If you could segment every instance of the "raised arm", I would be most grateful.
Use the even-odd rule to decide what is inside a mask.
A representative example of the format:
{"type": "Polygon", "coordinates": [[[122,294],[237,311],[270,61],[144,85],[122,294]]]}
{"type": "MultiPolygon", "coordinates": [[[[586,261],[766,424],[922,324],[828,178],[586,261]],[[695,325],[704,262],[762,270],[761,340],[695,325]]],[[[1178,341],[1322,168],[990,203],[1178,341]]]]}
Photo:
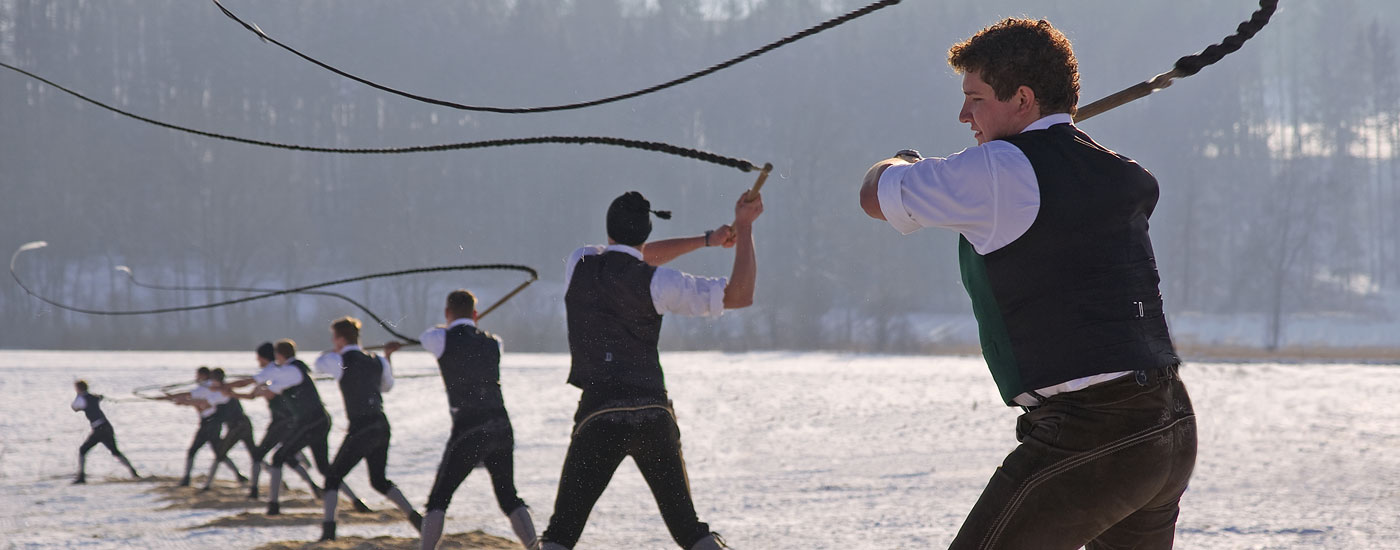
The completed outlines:
{"type": "Polygon", "coordinates": [[[860,206],[869,217],[885,221],[886,218],[881,209],[878,196],[878,189],[880,178],[886,169],[894,165],[909,164],[909,162],[900,158],[891,158],[881,161],[872,166],[867,172],[864,178],[859,195],[860,206]]]}
{"type": "Polygon", "coordinates": [[[723,225],[716,229],[709,231],[702,235],[689,237],[684,237],[648,242],[643,248],[644,262],[654,266],[661,266],[683,255],[701,248],[716,246],[732,246],[733,229],[728,225],[723,225]]]}
{"type": "Polygon", "coordinates": [[[735,234],[735,257],[731,275],[724,292],[723,303],[725,309],[737,309],[752,306],[755,289],[756,271],[756,258],[752,232],[753,223],[763,211],[761,194],[755,194],[750,198],[747,193],[740,197],[735,207],[735,222],[733,227],[735,234]]]}

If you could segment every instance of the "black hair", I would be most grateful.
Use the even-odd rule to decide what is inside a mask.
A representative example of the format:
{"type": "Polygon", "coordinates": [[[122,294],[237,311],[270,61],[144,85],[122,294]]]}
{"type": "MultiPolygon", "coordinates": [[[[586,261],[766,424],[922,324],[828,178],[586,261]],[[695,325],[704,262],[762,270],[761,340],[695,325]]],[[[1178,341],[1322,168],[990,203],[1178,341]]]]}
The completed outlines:
{"type": "Polygon", "coordinates": [[[274,361],[274,345],[270,342],[264,342],[255,349],[258,356],[269,361],[274,361]]]}

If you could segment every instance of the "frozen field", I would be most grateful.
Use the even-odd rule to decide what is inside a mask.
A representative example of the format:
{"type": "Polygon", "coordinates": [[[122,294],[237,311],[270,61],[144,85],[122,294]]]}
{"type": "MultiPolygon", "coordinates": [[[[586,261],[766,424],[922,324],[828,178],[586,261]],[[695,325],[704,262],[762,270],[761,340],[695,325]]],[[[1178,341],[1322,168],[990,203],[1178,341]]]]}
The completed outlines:
{"type": "MultiPolygon", "coordinates": [[[[1013,447],[1015,410],[1000,406],[986,369],[978,358],[861,356],[811,353],[664,353],[699,515],[738,549],[916,549],[945,547],[1001,458],[1013,447]]],[[[1178,527],[1179,549],[1400,548],[1400,368],[1352,365],[1190,364],[1182,370],[1199,414],[1200,458],[1178,527]]],[[[234,374],[255,371],[252,352],[210,353],[0,351],[0,548],[249,548],[268,541],[315,538],[319,527],[189,529],[230,511],[163,510],[145,484],[113,483],[121,469],[100,446],[89,455],[89,486],[71,486],[77,447],[89,431],[81,414],[70,411],[73,379],[83,377],[108,398],[128,397],[133,386],[186,380],[198,364],[223,366],[234,374]]],[[[511,354],[503,364],[503,385],[515,428],[517,485],[542,530],[548,519],[578,391],[564,384],[568,356],[511,354]]],[[[385,399],[394,434],[388,474],[418,506],[424,502],[450,425],[439,378],[403,379],[385,399]]],[[[140,401],[105,403],[122,449],[144,474],[177,476],[195,425],[193,412],[166,404],[140,401]]],[[[595,510],[579,549],[674,548],[640,476],[627,460],[595,510]]],[[[509,537],[509,526],[497,509],[484,471],[477,470],[462,487],[449,510],[448,533],[477,529],[509,537]]],[[[395,355],[397,374],[430,373],[435,367],[427,353],[406,351],[395,355]]],[[[407,535],[406,523],[340,526],[342,535],[407,535]]],[[[321,384],[334,420],[333,447],[345,428],[339,394],[331,384],[321,384]]],[[[391,506],[371,489],[361,466],[347,480],[373,507],[391,506]]],[[[268,414],[265,405],[247,406],[260,436],[268,414]]],[[[230,456],[246,470],[248,456],[238,449],[230,456]]],[[[207,468],[210,453],[203,452],[196,471],[207,468]]]]}

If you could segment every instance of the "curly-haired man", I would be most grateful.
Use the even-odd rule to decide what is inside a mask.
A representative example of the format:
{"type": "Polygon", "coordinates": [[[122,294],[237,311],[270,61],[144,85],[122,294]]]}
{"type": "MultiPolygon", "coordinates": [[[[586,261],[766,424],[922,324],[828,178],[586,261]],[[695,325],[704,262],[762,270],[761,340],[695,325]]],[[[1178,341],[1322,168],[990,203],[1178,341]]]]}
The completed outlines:
{"type": "Polygon", "coordinates": [[[1006,404],[1025,408],[1017,423],[1018,445],[995,472],[952,544],[952,548],[1141,549],[1171,548],[1180,501],[1195,463],[1196,437],[1193,409],[1177,371],[1180,362],[1166,325],[1147,223],[1159,197],[1156,179],[1136,163],[1097,144],[1072,123],[1078,97],[1078,67],[1069,41],[1046,20],[1006,19],[951,47],[948,63],[963,76],[964,101],[958,119],[970,125],[978,145],[947,157],[922,159],[908,150],[871,167],[860,191],[860,204],[869,216],[886,220],[903,234],[925,227],[942,227],[960,232],[959,266],[978,321],[983,354],[1006,404]]]}

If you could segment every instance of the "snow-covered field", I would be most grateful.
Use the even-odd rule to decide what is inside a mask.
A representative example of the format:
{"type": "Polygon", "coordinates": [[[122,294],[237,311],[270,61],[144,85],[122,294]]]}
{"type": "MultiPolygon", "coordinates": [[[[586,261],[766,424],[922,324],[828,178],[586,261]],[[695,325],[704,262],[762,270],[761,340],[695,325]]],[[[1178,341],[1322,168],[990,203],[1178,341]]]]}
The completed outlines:
{"type": "MultiPolygon", "coordinates": [[[[1002,456],[1013,447],[1015,410],[1001,406],[980,359],[959,357],[895,357],[805,353],[664,353],[699,515],[738,549],[916,549],[945,547],[1002,456]]],[[[1179,549],[1400,548],[1400,368],[1352,365],[1190,364],[1183,370],[1199,416],[1200,458],[1178,527],[1179,549]]],[[[81,414],[69,411],[73,380],[81,376],[110,398],[127,397],[134,386],[185,380],[198,364],[218,365],[238,374],[254,371],[252,351],[231,353],[6,351],[0,359],[0,548],[250,548],[267,541],[315,538],[318,527],[191,529],[229,511],[164,509],[145,484],[105,482],[120,477],[120,467],[100,446],[89,455],[89,486],[70,486],[77,446],[89,432],[81,414]]],[[[542,530],[548,519],[578,391],[564,384],[568,359],[563,355],[511,354],[503,364],[503,385],[517,435],[516,482],[542,530]]],[[[418,505],[425,501],[450,424],[440,379],[403,379],[385,399],[394,434],[388,474],[418,505]]],[[[194,413],[167,404],[136,401],[105,404],[121,447],[143,474],[180,475],[183,452],[194,432],[194,413]]],[[[632,463],[626,461],[594,512],[579,548],[673,548],[648,491],[632,463]]],[[[509,537],[509,526],[497,509],[484,471],[476,471],[459,490],[449,512],[448,533],[476,529],[509,537]]],[[[434,366],[426,353],[406,351],[395,355],[398,374],[431,373],[434,366]]],[[[409,535],[406,523],[340,526],[342,535],[409,535]]],[[[369,487],[362,466],[347,480],[373,507],[391,506],[369,487]]],[[[322,389],[335,420],[334,446],[345,428],[338,391],[324,382],[322,389]]],[[[267,408],[249,406],[260,436],[267,408]]],[[[245,469],[248,458],[239,449],[231,456],[245,469]]],[[[202,471],[210,455],[206,450],[197,464],[202,471]]]]}

